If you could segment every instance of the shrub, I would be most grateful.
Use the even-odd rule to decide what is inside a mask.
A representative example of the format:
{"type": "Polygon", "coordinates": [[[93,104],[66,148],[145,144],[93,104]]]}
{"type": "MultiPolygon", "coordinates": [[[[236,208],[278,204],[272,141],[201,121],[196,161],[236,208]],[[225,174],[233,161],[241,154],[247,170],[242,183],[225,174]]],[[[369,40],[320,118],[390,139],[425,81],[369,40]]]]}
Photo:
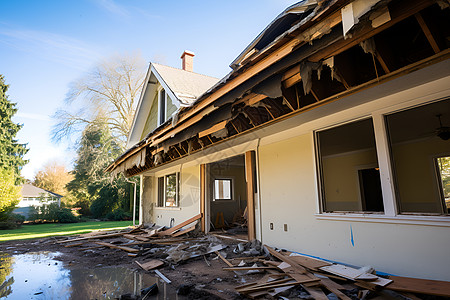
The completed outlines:
{"type": "Polygon", "coordinates": [[[126,220],[130,220],[131,216],[131,214],[127,212],[126,212],[122,209],[118,208],[120,209],[113,210],[115,211],[109,213],[106,215],[106,219],[113,221],[119,221],[126,220]]]}
{"type": "Polygon", "coordinates": [[[8,229],[12,229],[19,228],[25,220],[25,217],[21,215],[13,213],[11,213],[6,220],[0,222],[0,229],[3,230],[8,229]]]}
{"type": "Polygon", "coordinates": [[[50,222],[71,223],[78,222],[78,219],[72,214],[71,210],[67,208],[63,208],[59,207],[57,203],[50,203],[52,204],[44,205],[39,208],[35,208],[31,214],[30,212],[29,220],[36,221],[38,220],[50,222]]]}

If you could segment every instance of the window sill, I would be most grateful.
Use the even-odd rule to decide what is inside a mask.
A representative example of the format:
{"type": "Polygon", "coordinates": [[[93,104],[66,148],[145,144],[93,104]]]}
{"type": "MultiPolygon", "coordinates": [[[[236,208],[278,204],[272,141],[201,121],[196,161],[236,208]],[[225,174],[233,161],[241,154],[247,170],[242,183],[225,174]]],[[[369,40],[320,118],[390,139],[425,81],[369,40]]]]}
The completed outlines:
{"type": "Polygon", "coordinates": [[[391,216],[372,214],[366,214],[334,213],[324,213],[320,214],[315,214],[317,220],[348,221],[361,222],[384,223],[397,224],[416,225],[433,226],[450,227],[450,216],[425,216],[423,215],[419,216],[403,215],[391,216]]]}
{"type": "Polygon", "coordinates": [[[180,211],[181,209],[181,207],[154,207],[155,210],[159,210],[174,211],[180,211]]]}

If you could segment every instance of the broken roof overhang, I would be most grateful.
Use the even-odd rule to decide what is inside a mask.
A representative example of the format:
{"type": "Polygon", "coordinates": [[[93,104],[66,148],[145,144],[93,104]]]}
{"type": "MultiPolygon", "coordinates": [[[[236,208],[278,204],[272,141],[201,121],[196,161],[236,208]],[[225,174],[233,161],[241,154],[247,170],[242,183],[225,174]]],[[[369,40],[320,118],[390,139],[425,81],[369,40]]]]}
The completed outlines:
{"type": "Polygon", "coordinates": [[[248,45],[230,65],[232,69],[238,68],[242,62],[246,60],[260,51],[275,40],[279,36],[287,31],[296,23],[302,20],[312,9],[316,7],[318,1],[314,0],[304,0],[292,5],[283,11],[248,45]]]}
{"type": "MultiPolygon", "coordinates": [[[[247,70],[246,66],[252,67],[253,62],[258,62],[272,53],[276,49],[282,48],[293,36],[295,41],[295,45],[289,45],[290,49],[281,57],[274,62],[291,53],[301,42],[296,36],[304,32],[330,15],[332,11],[344,5],[348,0],[332,0],[328,1],[302,1],[291,6],[278,16],[258,37],[252,44],[258,44],[261,48],[263,44],[266,47],[257,52],[252,59],[241,63],[240,68],[235,68],[228,74],[194,101],[192,106],[180,107],[175,116],[151,132],[143,139],[125,152],[104,170],[109,172],[115,169],[128,158],[136,153],[145,146],[158,144],[169,138],[173,138],[177,133],[170,134],[170,130],[178,127],[194,115],[198,115],[198,110],[204,110],[207,105],[205,99],[209,103],[221,99],[220,103],[215,103],[214,107],[220,106],[237,98],[242,97],[243,93],[264,79],[270,77],[270,72],[262,72],[253,77],[249,80],[243,80],[243,82],[248,81],[246,85],[242,86],[238,89],[230,88],[231,92],[227,91],[220,93],[221,89],[229,84],[247,70]],[[278,35],[279,31],[275,30],[277,22],[285,23],[291,23],[292,15],[301,20],[292,27],[290,25],[284,32],[278,35]],[[267,37],[276,37],[271,43],[267,37]],[[163,134],[165,138],[162,141],[160,138],[163,134]]],[[[203,111],[202,118],[216,109],[210,107],[209,111],[203,111]]],[[[308,42],[313,38],[320,38],[322,34],[307,37],[308,42]]],[[[196,121],[190,123],[196,123],[196,121]]]]}
{"type": "MultiPolygon", "coordinates": [[[[335,25],[342,23],[341,8],[350,1],[322,1],[318,6],[298,23],[277,38],[264,49],[248,60],[239,68],[233,70],[217,84],[196,100],[193,106],[181,109],[171,127],[168,123],[157,129],[123,155],[108,167],[109,171],[113,170],[129,157],[147,145],[154,148],[153,155],[167,147],[191,135],[195,135],[201,131],[204,125],[202,123],[207,121],[209,114],[216,113],[216,109],[225,107],[229,103],[239,103],[248,97],[247,93],[254,90],[257,86],[267,85],[273,75],[291,69],[307,59],[316,62],[324,60],[344,50],[329,49],[328,45],[337,45],[346,49],[363,41],[358,38],[349,42],[343,40],[342,28],[335,25]],[[314,44],[310,41],[314,40],[314,44]]],[[[370,12],[361,19],[363,24],[370,24],[369,16],[375,13],[381,8],[392,1],[386,0],[380,0],[376,8],[371,4],[370,12]]],[[[419,11],[435,1],[415,1],[410,11],[419,11]]],[[[365,31],[365,39],[370,36],[371,31],[359,23],[365,31]]],[[[401,16],[393,24],[406,17],[401,16]]],[[[220,120],[214,116],[215,121],[220,120]]],[[[257,105],[262,104],[255,101],[257,105]]],[[[266,91],[261,93],[271,93],[266,91]]]]}

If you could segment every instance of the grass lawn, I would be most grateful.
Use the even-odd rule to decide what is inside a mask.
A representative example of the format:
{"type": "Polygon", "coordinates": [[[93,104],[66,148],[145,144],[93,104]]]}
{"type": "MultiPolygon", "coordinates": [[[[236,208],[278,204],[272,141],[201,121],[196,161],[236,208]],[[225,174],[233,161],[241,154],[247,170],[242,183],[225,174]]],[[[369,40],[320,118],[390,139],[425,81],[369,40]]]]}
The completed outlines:
{"type": "Polygon", "coordinates": [[[0,242],[15,240],[39,238],[51,236],[64,235],[69,235],[85,233],[97,230],[103,230],[122,229],[132,225],[132,221],[93,221],[91,222],[72,223],[66,224],[55,223],[47,224],[25,225],[18,229],[4,230],[0,230],[0,242]]]}

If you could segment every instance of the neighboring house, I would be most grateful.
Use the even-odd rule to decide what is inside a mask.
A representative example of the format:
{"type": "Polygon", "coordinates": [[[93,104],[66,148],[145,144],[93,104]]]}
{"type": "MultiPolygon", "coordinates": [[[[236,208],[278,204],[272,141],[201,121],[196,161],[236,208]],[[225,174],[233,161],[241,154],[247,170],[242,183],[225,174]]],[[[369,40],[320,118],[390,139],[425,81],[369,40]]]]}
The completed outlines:
{"type": "MultiPolygon", "coordinates": [[[[124,172],[126,176],[139,175],[141,180],[140,223],[177,224],[202,212],[201,229],[209,233],[221,218],[230,223],[246,209],[248,217],[248,237],[273,246],[359,266],[370,265],[383,272],[422,278],[449,280],[450,218],[445,199],[449,192],[443,187],[449,182],[450,134],[450,9],[447,1],[396,0],[388,1],[368,0],[332,1],[302,1],[284,10],[233,62],[229,74],[187,106],[177,106],[170,122],[159,122],[156,128],[144,125],[151,116],[151,107],[140,102],[130,138],[129,149],[106,169],[114,173],[124,172]]],[[[143,98],[149,90],[154,103],[156,89],[146,86],[143,98]]],[[[158,69],[151,66],[149,73],[154,75],[158,69]]]]}
{"type": "Polygon", "coordinates": [[[21,197],[20,201],[16,207],[13,213],[21,214],[28,218],[29,214],[29,209],[32,207],[40,207],[47,204],[56,203],[60,206],[61,204],[61,199],[63,196],[43,189],[32,185],[27,183],[22,186],[21,191],[21,197]]]}

